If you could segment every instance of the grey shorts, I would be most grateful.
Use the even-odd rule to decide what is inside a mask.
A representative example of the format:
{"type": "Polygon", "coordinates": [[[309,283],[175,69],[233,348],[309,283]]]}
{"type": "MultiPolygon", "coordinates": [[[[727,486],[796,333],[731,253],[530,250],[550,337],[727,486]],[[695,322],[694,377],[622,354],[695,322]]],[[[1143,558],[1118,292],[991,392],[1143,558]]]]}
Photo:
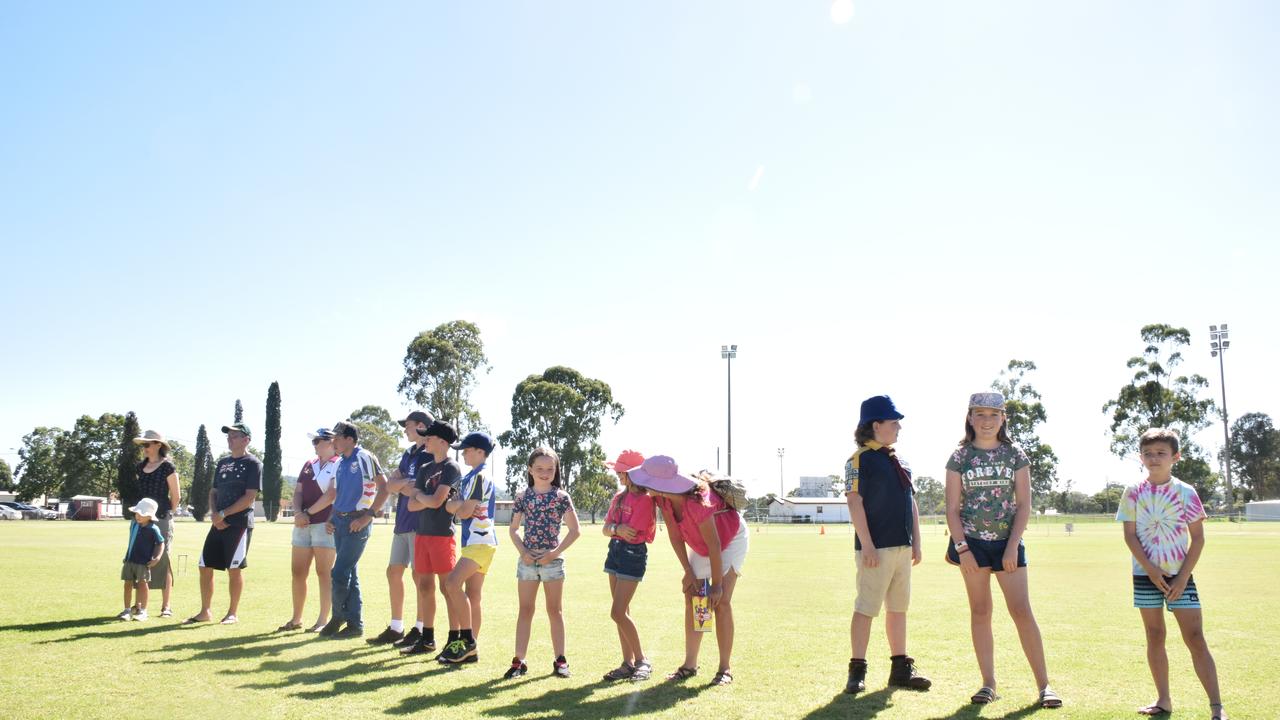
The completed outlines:
{"type": "Polygon", "coordinates": [[[325,523],[312,523],[304,527],[294,526],[292,532],[292,546],[302,548],[327,548],[332,549],[336,548],[334,535],[326,531],[325,523]]]}
{"type": "Polygon", "coordinates": [[[151,578],[151,570],[146,565],[125,561],[122,567],[121,580],[133,583],[144,582],[149,583],[151,578]]]}
{"type": "Polygon", "coordinates": [[[414,551],[416,532],[410,532],[394,534],[392,541],[388,566],[402,566],[413,567],[414,551]]]}
{"type": "Polygon", "coordinates": [[[164,551],[159,561],[151,570],[157,585],[163,585],[166,577],[171,577],[170,551],[172,547],[174,522],[172,516],[164,518],[154,518],[153,522],[161,532],[165,543],[164,551]]]}
{"type": "Polygon", "coordinates": [[[517,581],[560,581],[565,579],[564,558],[557,558],[546,564],[536,563],[531,565],[521,562],[517,562],[517,581]]]}

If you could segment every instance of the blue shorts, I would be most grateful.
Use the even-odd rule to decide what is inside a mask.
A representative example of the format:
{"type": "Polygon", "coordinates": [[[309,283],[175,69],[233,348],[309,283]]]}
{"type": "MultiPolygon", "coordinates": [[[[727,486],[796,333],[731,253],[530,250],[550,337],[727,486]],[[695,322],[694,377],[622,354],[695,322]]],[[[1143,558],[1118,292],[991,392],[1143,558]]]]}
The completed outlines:
{"type": "Polygon", "coordinates": [[[564,558],[560,557],[545,564],[535,562],[532,566],[517,560],[517,580],[522,582],[531,581],[549,582],[554,581],[561,581],[565,579],[564,558]]]}
{"type": "MultiPolygon", "coordinates": [[[[973,557],[979,567],[988,568],[995,572],[1003,572],[1003,556],[1009,540],[988,541],[966,536],[964,539],[973,557]]],[[[946,557],[948,563],[959,566],[959,557],[953,544],[949,542],[946,557]]],[[[1017,567],[1026,567],[1025,546],[1020,542],[1018,549],[1017,567]]]]}
{"type": "Polygon", "coordinates": [[[629,543],[617,537],[611,539],[608,548],[608,552],[604,566],[604,572],[614,575],[619,579],[638,582],[642,580],[645,573],[647,560],[647,543],[629,543]]]}
{"type": "MultiPolygon", "coordinates": [[[[1167,606],[1169,611],[1177,609],[1201,609],[1194,577],[1189,578],[1186,588],[1178,600],[1169,602],[1153,582],[1146,575],[1134,575],[1133,579],[1134,597],[1134,607],[1141,609],[1157,609],[1167,606]]],[[[1174,578],[1170,576],[1165,576],[1166,583],[1172,584],[1174,578]]]]}

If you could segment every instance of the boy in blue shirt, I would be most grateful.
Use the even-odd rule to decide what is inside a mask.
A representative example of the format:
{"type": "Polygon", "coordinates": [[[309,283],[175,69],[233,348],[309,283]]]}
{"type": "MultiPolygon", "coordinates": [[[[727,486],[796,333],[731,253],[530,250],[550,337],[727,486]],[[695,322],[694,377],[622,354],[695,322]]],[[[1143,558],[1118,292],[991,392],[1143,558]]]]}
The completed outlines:
{"type": "Polygon", "coordinates": [[[159,561],[164,552],[164,537],[153,521],[158,509],[158,501],[145,497],[135,506],[128,509],[135,514],[130,526],[129,541],[123,563],[121,578],[124,583],[123,596],[125,609],[116,617],[121,620],[132,620],[142,621],[148,618],[147,608],[150,571],[159,561]],[[137,587],[137,612],[132,612],[132,590],[137,587]]]}

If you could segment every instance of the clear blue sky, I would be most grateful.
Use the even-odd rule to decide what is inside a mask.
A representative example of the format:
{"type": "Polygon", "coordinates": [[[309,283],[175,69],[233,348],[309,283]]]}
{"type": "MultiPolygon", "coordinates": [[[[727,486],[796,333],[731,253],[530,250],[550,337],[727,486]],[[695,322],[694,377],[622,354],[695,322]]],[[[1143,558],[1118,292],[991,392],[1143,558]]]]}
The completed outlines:
{"type": "MultiPolygon", "coordinates": [[[[1185,368],[1219,379],[1204,331],[1224,319],[1235,329],[1227,376],[1231,414],[1280,411],[1270,360],[1280,353],[1273,287],[1279,261],[1277,7],[1266,2],[856,2],[848,23],[826,2],[340,4],[8,4],[0,26],[0,239],[3,243],[0,456],[16,465],[15,449],[34,425],[70,426],[79,414],[136,410],[144,426],[190,442],[199,423],[221,426],[238,396],[258,429],[269,382],[282,383],[287,472],[310,450],[303,433],[371,402],[404,412],[395,391],[405,346],[417,332],[456,318],[479,323],[493,366],[474,399],[495,432],[508,428],[511,389],[525,376],[562,363],[609,382],[628,414],[602,438],[607,449],[672,454],[688,469],[713,465],[725,434],[724,342],[741,346],[734,368],[734,470],[760,492],[778,487],[778,447],[784,447],[786,477],[836,473],[849,453],[859,400],[888,391],[908,415],[899,448],[920,474],[940,476],[971,392],[985,388],[1011,357],[1035,360],[1063,473],[1084,490],[1131,479],[1138,466],[1111,459],[1102,405],[1126,380],[1142,324],[1161,321],[1193,330],[1185,368]]],[[[1220,425],[1202,438],[1216,451],[1220,425]]]]}

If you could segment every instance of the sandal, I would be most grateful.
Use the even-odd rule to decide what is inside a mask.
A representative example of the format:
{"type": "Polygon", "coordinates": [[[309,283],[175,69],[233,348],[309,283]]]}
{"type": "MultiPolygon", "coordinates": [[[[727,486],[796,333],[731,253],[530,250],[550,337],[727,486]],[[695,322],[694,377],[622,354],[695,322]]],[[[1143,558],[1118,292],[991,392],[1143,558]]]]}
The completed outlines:
{"type": "Polygon", "coordinates": [[[1150,717],[1167,715],[1171,713],[1171,709],[1166,708],[1156,703],[1151,704],[1137,709],[1137,714],[1150,717]]]}
{"type": "Polygon", "coordinates": [[[646,661],[639,661],[636,665],[632,674],[630,680],[634,682],[650,680],[652,672],[652,665],[646,661]]]}
{"type": "Polygon", "coordinates": [[[1212,711],[1211,720],[1226,720],[1226,716],[1223,710],[1223,705],[1220,703],[1210,703],[1209,705],[1212,711]]]}
{"type": "Polygon", "coordinates": [[[971,697],[971,704],[987,704],[999,699],[998,695],[993,688],[984,686],[971,697]]]}
{"type": "Polygon", "coordinates": [[[666,680],[670,681],[685,680],[697,675],[697,667],[691,668],[682,666],[666,676],[666,680]]]}
{"type": "Polygon", "coordinates": [[[625,662],[618,667],[603,675],[603,680],[608,681],[614,681],[628,679],[634,676],[637,668],[625,662]]]}
{"type": "Polygon", "coordinates": [[[1063,703],[1062,699],[1047,685],[1039,694],[1040,707],[1046,709],[1053,709],[1062,707],[1063,703]]]}
{"type": "Polygon", "coordinates": [[[160,613],[160,617],[165,618],[172,617],[173,613],[170,607],[163,607],[160,613]]]}
{"type": "Polygon", "coordinates": [[[202,623],[211,622],[211,618],[202,617],[199,613],[186,619],[183,624],[189,625],[194,624],[202,623]]]}
{"type": "Polygon", "coordinates": [[[710,685],[717,686],[726,686],[733,683],[733,677],[730,671],[726,670],[719,670],[713,678],[710,685]]]}
{"type": "Polygon", "coordinates": [[[302,625],[301,622],[296,622],[292,621],[287,622],[278,628],[277,628],[276,632],[284,632],[302,629],[302,625]]]}
{"type": "Polygon", "coordinates": [[[238,619],[236,615],[232,614],[227,614],[220,622],[220,624],[225,625],[229,625],[237,623],[238,619]]]}

